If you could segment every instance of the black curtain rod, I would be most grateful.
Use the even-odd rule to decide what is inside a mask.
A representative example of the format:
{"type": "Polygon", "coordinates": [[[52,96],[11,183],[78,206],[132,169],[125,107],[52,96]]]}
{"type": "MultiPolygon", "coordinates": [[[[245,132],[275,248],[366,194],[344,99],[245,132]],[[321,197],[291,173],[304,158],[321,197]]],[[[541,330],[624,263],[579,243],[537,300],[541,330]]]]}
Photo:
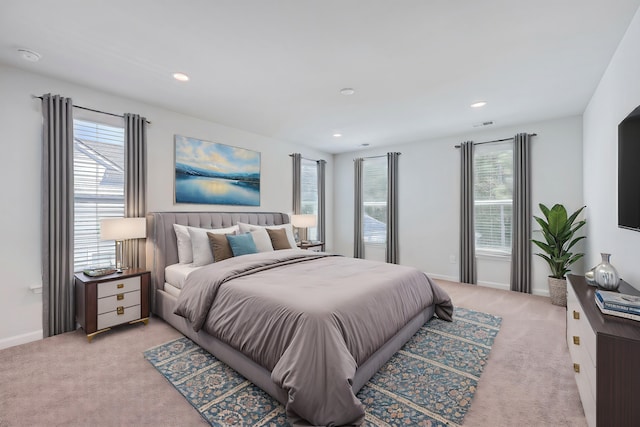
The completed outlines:
{"type": "MultiPolygon", "coordinates": [[[[301,160],[302,159],[310,161],[319,162],[323,160],[324,159],[315,160],[317,159],[311,159],[304,157],[301,156],[301,160]]],[[[294,153],[288,155],[291,157],[295,156],[294,155],[294,153]]]]}
{"type": "MultiPolygon", "coordinates": [[[[358,158],[366,159],[370,159],[386,157],[389,155],[387,154],[383,154],[385,155],[371,156],[364,157],[360,157],[358,158]]],[[[395,152],[400,155],[403,153],[399,152],[395,152]]],[[[355,161],[357,158],[353,160],[355,161]]]]}
{"type": "MultiPolygon", "coordinates": [[[[473,145],[480,145],[490,143],[502,142],[512,140],[515,138],[513,137],[509,138],[501,139],[496,140],[486,141],[481,142],[473,143],[473,145]]],[[[532,137],[538,135],[535,133],[532,134],[530,134],[528,135],[532,137]]],[[[461,146],[459,145],[455,145],[454,148],[460,148],[461,146]]]]}
{"type": "MultiPolygon", "coordinates": [[[[77,105],[74,104],[73,107],[102,114],[108,115],[121,118],[124,118],[124,115],[121,115],[107,112],[90,108],[77,105]]],[[[41,96],[30,95],[33,97],[31,98],[37,98],[42,100],[44,98],[41,96]]],[[[152,123],[151,122],[145,119],[146,123],[150,125],[152,123]]]]}

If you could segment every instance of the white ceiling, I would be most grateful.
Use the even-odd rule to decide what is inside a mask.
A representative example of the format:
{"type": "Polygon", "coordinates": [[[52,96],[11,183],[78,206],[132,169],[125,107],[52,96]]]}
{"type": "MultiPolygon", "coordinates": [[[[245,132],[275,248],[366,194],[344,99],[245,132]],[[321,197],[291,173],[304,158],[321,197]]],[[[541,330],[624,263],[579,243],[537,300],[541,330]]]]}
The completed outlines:
{"type": "Polygon", "coordinates": [[[492,120],[499,127],[582,113],[640,3],[640,0],[347,0],[185,0],[179,1],[139,0],[0,0],[0,62],[267,136],[307,145],[332,153],[358,150],[360,144],[383,145],[421,140],[468,132],[475,123],[492,120]],[[43,55],[38,63],[26,62],[16,53],[17,48],[29,48],[43,55]],[[189,83],[178,83],[170,75],[179,70],[191,76],[189,83]],[[489,102],[485,108],[473,109],[468,106],[479,99],[489,102]],[[357,90],[353,96],[340,96],[339,89],[349,87],[357,90]],[[331,137],[338,131],[343,138],[331,137]]]}

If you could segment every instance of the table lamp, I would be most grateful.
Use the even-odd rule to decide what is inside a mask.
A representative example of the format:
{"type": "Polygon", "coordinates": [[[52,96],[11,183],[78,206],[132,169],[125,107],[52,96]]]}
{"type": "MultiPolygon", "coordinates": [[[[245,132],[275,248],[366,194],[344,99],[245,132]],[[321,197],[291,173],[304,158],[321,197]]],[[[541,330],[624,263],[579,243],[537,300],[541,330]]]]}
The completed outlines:
{"type": "Polygon", "coordinates": [[[317,219],[316,215],[312,214],[293,214],[292,217],[292,224],[294,227],[302,229],[303,233],[301,234],[300,239],[301,243],[307,243],[307,229],[310,227],[315,227],[317,224],[317,219]]]}
{"type": "Polygon", "coordinates": [[[117,273],[122,273],[122,270],[127,268],[122,266],[124,258],[123,241],[131,239],[146,238],[146,218],[106,218],[100,220],[100,236],[101,240],[116,240],[116,265],[117,273]]]}

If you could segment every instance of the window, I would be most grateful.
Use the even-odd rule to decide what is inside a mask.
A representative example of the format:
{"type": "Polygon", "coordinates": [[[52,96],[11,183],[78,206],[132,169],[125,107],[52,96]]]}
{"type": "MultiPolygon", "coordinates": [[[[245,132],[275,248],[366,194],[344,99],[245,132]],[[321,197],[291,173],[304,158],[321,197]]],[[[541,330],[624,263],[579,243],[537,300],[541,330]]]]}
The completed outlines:
{"type": "Polygon", "coordinates": [[[363,187],[363,234],[365,244],[386,244],[387,214],[387,158],[385,156],[377,158],[368,158],[363,161],[363,175],[362,179],[363,187]]]}
{"type": "Polygon", "coordinates": [[[486,254],[511,255],[512,215],[513,178],[513,144],[509,142],[478,145],[474,147],[474,211],[476,252],[486,254]]]}
{"type": "MultiPolygon", "coordinates": [[[[318,169],[316,161],[302,158],[301,161],[301,214],[314,214],[317,218],[318,212],[318,169]]],[[[307,240],[318,240],[318,231],[317,227],[311,227],[307,229],[307,240]]]]}
{"type": "Polygon", "coordinates": [[[114,261],[115,252],[114,241],[100,241],[100,219],[110,217],[124,217],[124,129],[87,121],[74,120],[74,270],[79,271],[87,268],[112,265],[114,261]]]}

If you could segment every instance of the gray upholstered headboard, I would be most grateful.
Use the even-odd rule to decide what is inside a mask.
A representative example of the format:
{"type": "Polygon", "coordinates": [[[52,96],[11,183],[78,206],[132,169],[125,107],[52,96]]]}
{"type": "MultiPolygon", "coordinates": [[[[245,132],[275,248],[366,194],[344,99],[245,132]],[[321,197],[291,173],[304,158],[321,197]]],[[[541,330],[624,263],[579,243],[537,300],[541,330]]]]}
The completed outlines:
{"type": "Polygon", "coordinates": [[[177,242],[173,224],[178,224],[204,228],[225,228],[240,222],[258,225],[277,225],[289,223],[289,217],[286,213],[268,212],[251,212],[247,213],[235,212],[152,212],[147,214],[146,266],[151,272],[151,308],[155,308],[155,297],[156,289],[163,289],[165,281],[165,267],[178,262],[177,242]]]}

